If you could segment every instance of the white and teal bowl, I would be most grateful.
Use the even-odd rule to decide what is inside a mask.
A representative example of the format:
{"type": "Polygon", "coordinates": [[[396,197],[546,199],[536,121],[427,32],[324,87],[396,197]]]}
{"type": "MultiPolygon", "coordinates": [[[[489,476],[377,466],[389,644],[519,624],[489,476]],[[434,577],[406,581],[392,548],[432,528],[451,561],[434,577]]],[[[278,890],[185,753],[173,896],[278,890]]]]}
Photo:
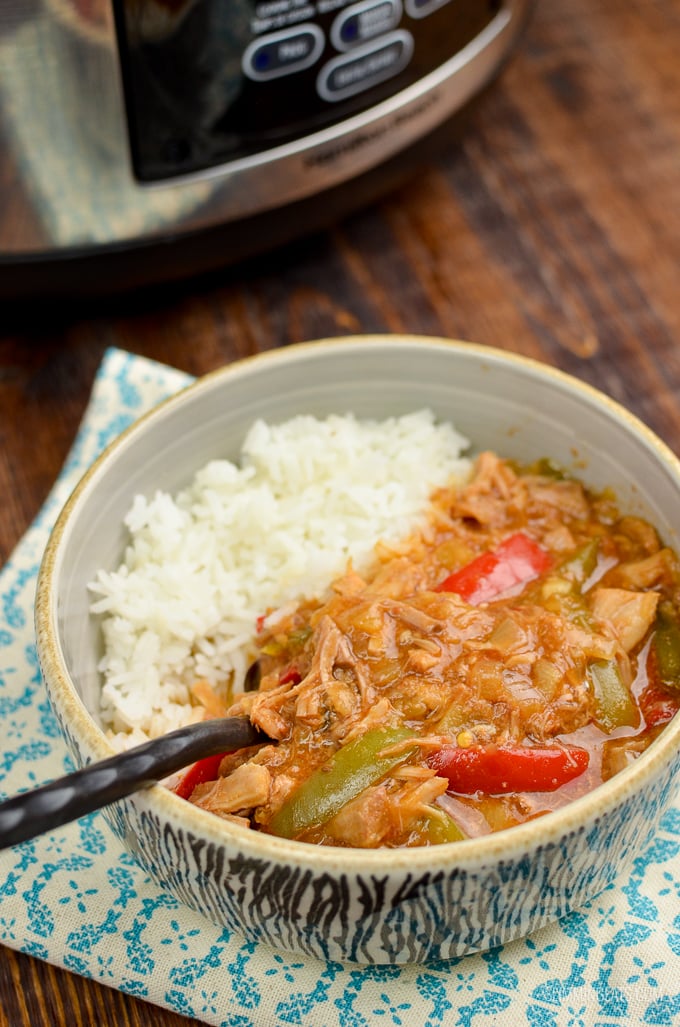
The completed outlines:
{"type": "MultiPolygon", "coordinates": [[[[439,418],[451,420],[477,449],[488,448],[523,461],[549,456],[596,487],[612,486],[625,510],[650,518],[668,544],[680,550],[680,463],[669,449],[630,413],[591,387],[539,363],[480,345],[414,337],[377,336],[306,343],[248,359],[206,376],[140,420],[113,443],[82,479],[60,516],[46,550],[38,584],[36,618],[39,658],[49,694],[70,748],[79,764],[112,756],[113,750],[99,724],[98,627],[88,612],[88,586],[99,569],[119,565],[124,545],[123,519],[136,493],[181,489],[200,465],[215,457],[237,458],[243,436],[254,419],[283,420],[297,414],[353,413],[360,417],[382,417],[430,407],[439,418]]],[[[156,881],[214,922],[274,946],[328,959],[366,963],[423,962],[490,948],[526,934],[582,905],[611,883],[650,840],[673,794],[680,767],[680,720],[678,716],[636,762],[608,782],[559,811],[491,836],[436,847],[371,851],[319,847],[260,834],[222,821],[157,785],[105,810],[112,828],[156,881]]]]}

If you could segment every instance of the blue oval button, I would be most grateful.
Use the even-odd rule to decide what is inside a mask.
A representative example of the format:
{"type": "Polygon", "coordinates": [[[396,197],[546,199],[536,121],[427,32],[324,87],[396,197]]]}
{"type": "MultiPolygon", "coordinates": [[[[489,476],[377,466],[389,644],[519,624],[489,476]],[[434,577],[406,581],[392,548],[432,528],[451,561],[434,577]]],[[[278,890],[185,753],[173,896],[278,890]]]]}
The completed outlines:
{"type": "Polygon", "coordinates": [[[330,38],[336,49],[345,50],[391,31],[397,26],[402,14],[402,0],[364,0],[364,2],[352,5],[339,14],[331,27],[330,38]]]}
{"type": "Polygon", "coordinates": [[[297,26],[293,29],[270,34],[254,40],[245,50],[242,59],[242,70],[245,75],[254,81],[263,81],[294,73],[310,66],[319,58],[324,46],[324,34],[318,26],[312,23],[297,26]]]}

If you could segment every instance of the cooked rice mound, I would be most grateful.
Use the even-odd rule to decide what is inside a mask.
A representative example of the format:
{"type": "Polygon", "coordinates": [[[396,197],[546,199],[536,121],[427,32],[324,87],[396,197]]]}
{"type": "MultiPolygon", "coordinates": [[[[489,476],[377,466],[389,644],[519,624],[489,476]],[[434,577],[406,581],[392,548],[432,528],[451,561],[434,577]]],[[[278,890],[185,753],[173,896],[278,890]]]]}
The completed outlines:
{"type": "Polygon", "coordinates": [[[102,570],[90,587],[93,597],[91,611],[101,618],[104,652],[101,662],[103,723],[119,746],[133,744],[202,717],[202,710],[191,703],[191,686],[204,680],[216,690],[240,689],[256,651],[253,644],[258,619],[300,599],[320,597],[350,563],[360,572],[369,564],[377,542],[397,543],[423,522],[432,490],[466,478],[471,464],[462,455],[468,443],[450,424],[439,424],[428,410],[381,421],[357,420],[352,414],[321,419],[302,415],[275,426],[257,420],[244,440],[239,463],[216,459],[199,470],[189,486],[174,497],[164,492],[136,497],[125,521],[130,536],[122,564],[114,571],[102,570]]]}

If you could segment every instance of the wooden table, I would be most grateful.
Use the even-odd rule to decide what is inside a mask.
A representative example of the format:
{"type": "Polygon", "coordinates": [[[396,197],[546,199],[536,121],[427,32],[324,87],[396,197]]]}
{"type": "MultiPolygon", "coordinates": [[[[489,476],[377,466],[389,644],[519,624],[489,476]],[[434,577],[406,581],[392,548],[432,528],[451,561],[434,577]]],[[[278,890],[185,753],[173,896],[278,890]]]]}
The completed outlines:
{"type": "MultiPolygon", "coordinates": [[[[336,228],[243,268],[152,295],[122,298],[101,306],[12,311],[0,318],[0,559],[3,563],[37,512],[71,444],[104,348],[113,344],[199,374],[248,354],[297,341],[362,332],[409,332],[470,339],[538,357],[591,382],[631,408],[680,453],[680,5],[671,0],[543,0],[518,56],[476,113],[463,138],[401,191],[336,228]]],[[[189,1021],[5,949],[0,951],[0,1025],[104,1023],[173,1027],[189,1021]]]]}

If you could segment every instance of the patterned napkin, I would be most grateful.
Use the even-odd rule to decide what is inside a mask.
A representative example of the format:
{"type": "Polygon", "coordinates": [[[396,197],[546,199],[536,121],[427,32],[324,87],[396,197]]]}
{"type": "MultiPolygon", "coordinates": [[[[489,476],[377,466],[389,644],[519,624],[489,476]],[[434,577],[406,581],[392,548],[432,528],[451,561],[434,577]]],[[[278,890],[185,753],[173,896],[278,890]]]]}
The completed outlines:
{"type": "MultiPolygon", "coordinates": [[[[198,1020],[224,1027],[350,1027],[415,1025],[457,1027],[527,1023],[533,1027],[611,1027],[634,1024],[671,1025],[680,1018],[680,801],[666,816],[655,840],[634,862],[629,872],[583,909],[531,936],[485,954],[414,967],[361,967],[323,962],[250,943],[228,930],[220,930],[155,886],[114,836],[99,813],[53,833],[0,854],[0,942],[198,1020]]],[[[102,448],[138,415],[190,380],[177,371],[113,349],[105,355],[81,429],[69,458],[44,507],[0,575],[0,713],[3,742],[0,752],[0,793],[8,796],[74,769],[47,700],[37,667],[32,616],[36,572],[52,523],[76,481],[102,448]]]]}

